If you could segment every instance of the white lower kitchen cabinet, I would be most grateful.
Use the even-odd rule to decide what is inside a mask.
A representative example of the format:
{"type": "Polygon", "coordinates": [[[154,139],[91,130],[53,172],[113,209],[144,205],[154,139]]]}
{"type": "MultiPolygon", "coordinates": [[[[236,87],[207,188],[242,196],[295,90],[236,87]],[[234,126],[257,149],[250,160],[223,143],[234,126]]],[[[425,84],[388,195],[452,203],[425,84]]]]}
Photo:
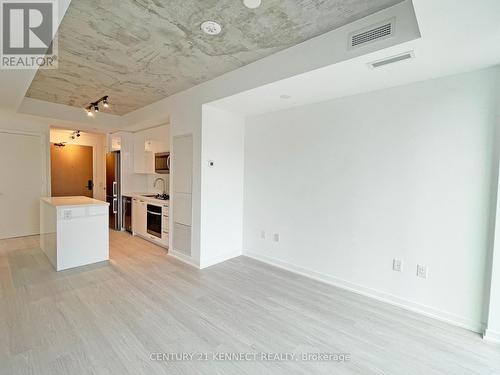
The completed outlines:
{"type": "Polygon", "coordinates": [[[132,230],[134,235],[138,235],[145,236],[147,235],[147,205],[146,201],[137,198],[133,198],[132,203],[132,230]]]}
{"type": "MultiPolygon", "coordinates": [[[[142,200],[140,195],[139,195],[132,198],[132,229],[133,235],[138,235],[143,238],[164,247],[168,248],[169,244],[169,203],[159,202],[155,199],[154,200],[144,197],[142,200]],[[161,239],[154,234],[157,229],[155,229],[150,233],[148,233],[148,205],[152,205],[160,209],[161,207],[161,239]]],[[[151,226],[154,228],[159,225],[156,224],[151,226]]],[[[152,218],[154,218],[154,214],[151,214],[152,218]]],[[[153,211],[155,208],[149,208],[153,211]]]]}
{"type": "Polygon", "coordinates": [[[162,210],[162,236],[161,241],[163,245],[164,246],[168,247],[169,245],[169,206],[167,205],[163,205],[162,210]]]}

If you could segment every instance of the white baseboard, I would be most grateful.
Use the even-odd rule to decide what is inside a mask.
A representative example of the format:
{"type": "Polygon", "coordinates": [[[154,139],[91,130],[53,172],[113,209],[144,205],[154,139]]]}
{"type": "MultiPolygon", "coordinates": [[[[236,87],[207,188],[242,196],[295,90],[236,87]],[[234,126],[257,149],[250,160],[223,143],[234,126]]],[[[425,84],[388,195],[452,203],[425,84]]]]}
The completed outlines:
{"type": "Polygon", "coordinates": [[[200,267],[198,262],[191,257],[182,253],[179,252],[169,248],[168,255],[173,257],[177,259],[182,262],[199,269],[200,267]]]}
{"type": "Polygon", "coordinates": [[[206,260],[199,262],[195,260],[191,257],[184,254],[180,252],[170,249],[167,254],[187,264],[199,269],[203,269],[225,261],[242,255],[242,251],[240,250],[232,253],[226,254],[206,260]]]}
{"type": "Polygon", "coordinates": [[[489,342],[496,343],[500,344],[500,332],[497,332],[487,328],[484,333],[483,338],[484,340],[489,342]]]}
{"type": "Polygon", "coordinates": [[[396,306],[460,327],[482,334],[485,330],[485,324],[463,317],[436,309],[429,306],[413,302],[409,300],[381,291],[369,288],[332,276],[324,274],[295,265],[273,258],[248,251],[243,251],[243,255],[254,259],[286,270],[313,279],[368,297],[396,306]]]}
{"type": "Polygon", "coordinates": [[[242,255],[242,252],[243,251],[240,250],[227,254],[222,255],[217,257],[211,258],[207,260],[202,260],[200,265],[200,269],[203,269],[214,265],[225,261],[242,255]]]}

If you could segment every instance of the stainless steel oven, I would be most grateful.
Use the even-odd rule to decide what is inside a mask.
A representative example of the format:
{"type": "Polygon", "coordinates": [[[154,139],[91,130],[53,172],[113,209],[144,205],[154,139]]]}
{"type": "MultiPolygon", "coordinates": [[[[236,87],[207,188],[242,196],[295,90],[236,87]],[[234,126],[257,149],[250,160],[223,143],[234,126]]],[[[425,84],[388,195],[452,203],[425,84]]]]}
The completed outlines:
{"type": "Polygon", "coordinates": [[[162,208],[163,207],[149,204],[147,206],[147,233],[148,233],[156,237],[161,238],[162,234],[162,208]]]}
{"type": "Polygon", "coordinates": [[[162,153],[156,153],[155,156],[155,171],[156,173],[165,174],[169,174],[170,170],[170,154],[169,152],[166,152],[162,153]]]}

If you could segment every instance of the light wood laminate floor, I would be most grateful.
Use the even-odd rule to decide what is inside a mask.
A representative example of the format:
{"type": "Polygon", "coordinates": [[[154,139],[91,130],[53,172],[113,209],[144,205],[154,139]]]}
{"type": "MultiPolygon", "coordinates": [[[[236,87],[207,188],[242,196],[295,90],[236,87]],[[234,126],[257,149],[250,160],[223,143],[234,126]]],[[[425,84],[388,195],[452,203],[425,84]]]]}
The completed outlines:
{"type": "Polygon", "coordinates": [[[483,342],[479,335],[361,296],[281,270],[244,257],[240,257],[201,271],[186,265],[166,255],[165,250],[128,234],[111,232],[111,262],[56,273],[39,248],[38,236],[0,241],[0,374],[72,375],[83,374],[191,374],[426,374],[500,374],[500,347],[483,342]],[[276,353],[350,353],[350,362],[258,361],[151,361],[151,353],[195,353],[271,352],[276,353]]]}

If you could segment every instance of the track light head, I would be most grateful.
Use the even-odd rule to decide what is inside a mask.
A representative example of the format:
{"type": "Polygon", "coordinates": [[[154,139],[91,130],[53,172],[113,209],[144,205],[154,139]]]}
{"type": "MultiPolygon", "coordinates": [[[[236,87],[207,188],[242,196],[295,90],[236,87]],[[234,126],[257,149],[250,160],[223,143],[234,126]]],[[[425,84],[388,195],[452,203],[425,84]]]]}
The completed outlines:
{"type": "Polygon", "coordinates": [[[97,112],[95,113],[99,112],[99,108],[98,104],[95,104],[94,107],[94,112],[97,112]]]}
{"type": "Polygon", "coordinates": [[[105,108],[109,108],[108,97],[109,96],[105,96],[102,101],[103,105],[105,108]]]}

